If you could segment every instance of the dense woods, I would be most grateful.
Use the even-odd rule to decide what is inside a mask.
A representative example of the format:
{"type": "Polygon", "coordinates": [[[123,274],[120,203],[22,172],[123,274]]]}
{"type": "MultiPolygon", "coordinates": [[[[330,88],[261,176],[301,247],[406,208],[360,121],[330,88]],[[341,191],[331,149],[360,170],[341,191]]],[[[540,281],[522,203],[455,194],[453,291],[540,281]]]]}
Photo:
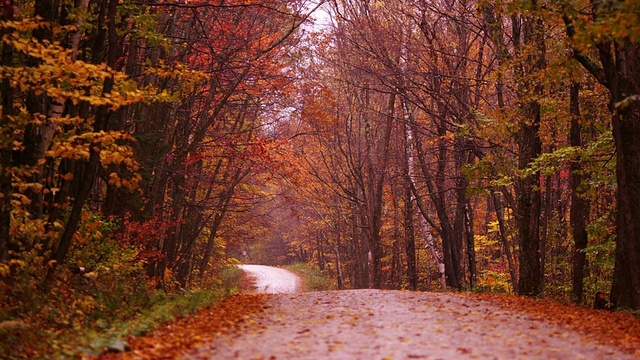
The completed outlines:
{"type": "Polygon", "coordinates": [[[310,2],[301,0],[206,1],[104,0],[2,0],[0,80],[0,321],[34,320],[56,329],[92,324],[126,303],[134,312],[152,292],[206,289],[218,283],[220,271],[237,261],[273,264],[309,262],[334,279],[338,288],[448,289],[511,293],[591,304],[595,292],[605,292],[619,308],[640,309],[640,5],[633,1],[517,1],[415,0],[310,2]]]}
{"type": "Polygon", "coordinates": [[[297,94],[300,105],[291,120],[280,127],[303,158],[303,182],[308,195],[294,194],[295,213],[306,224],[315,224],[313,233],[298,232],[296,242],[284,242],[290,252],[307,254],[301,260],[312,261],[336,278],[340,287],[431,289],[446,287],[452,289],[508,292],[535,297],[557,298],[589,304],[597,291],[610,292],[611,301],[622,307],[638,309],[638,240],[634,233],[636,173],[633,120],[637,113],[637,76],[633,73],[637,55],[638,5],[630,2],[594,3],[577,2],[369,1],[335,1],[327,5],[330,21],[314,41],[312,63],[304,62],[297,94]]]}

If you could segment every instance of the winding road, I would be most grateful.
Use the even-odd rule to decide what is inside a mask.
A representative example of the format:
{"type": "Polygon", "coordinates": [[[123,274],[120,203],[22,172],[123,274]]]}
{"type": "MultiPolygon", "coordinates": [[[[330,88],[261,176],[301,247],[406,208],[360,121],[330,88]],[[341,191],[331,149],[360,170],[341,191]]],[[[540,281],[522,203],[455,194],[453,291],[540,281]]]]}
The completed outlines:
{"type": "Polygon", "coordinates": [[[238,267],[244,271],[254,282],[254,286],[256,287],[256,292],[261,293],[273,294],[284,293],[294,293],[300,290],[300,280],[297,275],[285,269],[260,265],[239,265],[238,267]]]}
{"type": "Polygon", "coordinates": [[[185,357],[189,359],[257,359],[284,360],[347,359],[561,359],[639,359],[634,355],[617,348],[598,344],[588,340],[579,334],[530,315],[498,307],[488,301],[459,294],[377,290],[359,290],[298,293],[299,279],[287,272],[252,265],[242,268],[256,278],[262,292],[285,292],[267,296],[270,308],[241,322],[233,333],[218,337],[216,341],[191,350],[185,357]]]}

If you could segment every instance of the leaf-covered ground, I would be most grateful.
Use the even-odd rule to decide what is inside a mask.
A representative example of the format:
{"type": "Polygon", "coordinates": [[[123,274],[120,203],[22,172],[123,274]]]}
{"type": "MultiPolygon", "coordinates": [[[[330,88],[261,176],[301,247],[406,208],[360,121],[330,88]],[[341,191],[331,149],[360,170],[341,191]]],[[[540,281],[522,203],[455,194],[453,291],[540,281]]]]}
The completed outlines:
{"type": "Polygon", "coordinates": [[[115,353],[105,353],[99,358],[104,360],[119,359],[175,359],[186,350],[214,340],[218,337],[251,318],[255,314],[263,311],[268,305],[264,294],[246,294],[244,295],[236,295],[225,299],[216,307],[200,310],[191,316],[180,318],[157,329],[151,334],[145,336],[128,338],[127,344],[131,351],[115,353]]]}
{"type": "Polygon", "coordinates": [[[467,294],[438,294],[367,290],[355,291],[273,295],[237,295],[223,301],[218,307],[202,310],[193,316],[180,319],[157,330],[151,335],[129,339],[130,352],[103,355],[101,359],[169,359],[181,357],[238,359],[250,354],[265,358],[302,358],[317,351],[325,352],[328,358],[339,356],[353,358],[374,354],[389,358],[435,358],[436,354],[486,358],[488,352],[487,347],[515,346],[510,353],[529,352],[536,358],[545,358],[545,348],[552,348],[556,351],[581,351],[588,354],[592,346],[606,354],[631,358],[640,357],[640,320],[629,314],[596,310],[561,304],[552,301],[534,300],[510,296],[467,294]],[[439,353],[427,348],[419,349],[425,344],[438,347],[439,353]],[[388,324],[385,318],[396,317],[397,324],[388,324]],[[269,345],[268,336],[276,336],[273,347],[269,345]],[[368,343],[360,341],[362,336],[373,339],[368,343]],[[455,336],[455,332],[461,333],[464,342],[455,336]],[[346,349],[356,346],[360,347],[356,352],[346,349]],[[272,349],[278,346],[285,348],[281,351],[272,349]],[[360,333],[349,341],[353,333],[360,333]],[[310,344],[306,350],[303,346],[306,342],[310,344]],[[576,333],[586,336],[579,339],[576,333]],[[566,345],[567,349],[558,349],[566,345]]]}
{"type": "Polygon", "coordinates": [[[532,317],[543,321],[557,324],[563,328],[581,333],[590,340],[604,345],[608,345],[620,348],[630,353],[635,353],[640,359],[640,319],[627,312],[614,312],[603,310],[596,310],[572,305],[568,305],[548,300],[535,300],[512,296],[479,294],[467,294],[466,296],[475,297],[487,301],[511,311],[519,311],[529,313],[532,317]]]}

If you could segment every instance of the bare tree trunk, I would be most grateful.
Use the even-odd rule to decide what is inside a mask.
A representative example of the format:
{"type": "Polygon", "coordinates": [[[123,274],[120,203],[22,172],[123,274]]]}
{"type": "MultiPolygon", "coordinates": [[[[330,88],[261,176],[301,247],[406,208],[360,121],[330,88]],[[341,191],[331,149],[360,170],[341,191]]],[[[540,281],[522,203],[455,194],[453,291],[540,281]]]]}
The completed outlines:
{"type": "Polygon", "coordinates": [[[442,254],[439,252],[438,247],[432,233],[430,223],[425,216],[424,212],[420,210],[422,228],[423,230],[425,244],[427,251],[431,253],[435,263],[437,271],[438,271],[440,278],[439,278],[442,289],[446,291],[447,285],[446,280],[445,265],[442,254]]]}
{"type": "MultiPolygon", "coordinates": [[[[636,82],[634,87],[624,79],[618,79],[622,83],[618,91],[612,90],[615,110],[613,118],[613,131],[616,148],[617,159],[616,170],[618,189],[617,231],[614,274],[610,300],[619,306],[630,308],[635,310],[640,309],[640,254],[640,186],[640,120],[640,86],[636,82]],[[627,94],[634,94],[635,98],[630,100],[627,94]],[[626,105],[619,105],[625,101],[631,102],[626,105]]],[[[619,50],[618,58],[620,62],[625,63],[625,58],[629,62],[622,66],[627,72],[635,75],[634,79],[640,78],[640,44],[627,44],[619,50]]]]}
{"type": "Polygon", "coordinates": [[[465,206],[465,213],[464,211],[465,219],[465,232],[466,244],[467,256],[469,279],[469,288],[472,289],[475,287],[477,276],[476,258],[475,249],[475,242],[473,226],[473,222],[472,209],[470,204],[467,199],[465,206]]]}
{"type": "Polygon", "coordinates": [[[515,293],[519,293],[518,278],[518,271],[516,268],[515,261],[511,247],[507,238],[506,231],[506,227],[504,223],[504,215],[502,203],[500,201],[497,197],[495,192],[492,191],[491,194],[500,231],[500,240],[506,256],[509,268],[509,272],[512,285],[515,293]]]}
{"type": "MultiPolygon", "coordinates": [[[[541,258],[540,249],[540,214],[541,202],[539,174],[537,172],[518,180],[516,219],[518,226],[518,232],[520,248],[520,263],[519,295],[538,296],[542,290],[541,258]]],[[[529,165],[541,152],[541,144],[539,136],[540,112],[539,103],[529,103],[526,108],[525,112],[533,121],[532,125],[522,124],[519,136],[520,151],[519,160],[519,169],[526,169],[529,165]]]]}
{"type": "MultiPolygon", "coordinates": [[[[576,303],[580,304],[583,300],[584,280],[584,273],[586,262],[586,255],[585,251],[588,241],[586,227],[589,215],[589,201],[582,196],[580,189],[584,177],[579,159],[571,162],[570,169],[571,193],[571,203],[570,220],[573,238],[575,245],[573,256],[572,300],[576,303]]],[[[579,83],[572,83],[570,91],[570,112],[572,117],[571,121],[570,136],[570,145],[574,147],[579,147],[582,145],[581,136],[581,128],[582,130],[579,102],[579,83]]]]}
{"type": "Polygon", "coordinates": [[[378,289],[382,287],[383,274],[382,273],[382,257],[384,256],[382,247],[380,230],[382,225],[382,210],[384,190],[384,186],[386,182],[388,167],[391,137],[394,121],[393,123],[395,108],[396,96],[394,92],[389,97],[385,116],[385,120],[382,151],[381,156],[382,157],[380,167],[370,174],[375,180],[374,188],[372,189],[374,192],[371,198],[373,202],[372,207],[370,230],[371,231],[370,246],[373,267],[372,271],[373,277],[373,288],[378,289]]]}
{"type": "MultiPolygon", "coordinates": [[[[410,290],[417,290],[418,282],[418,276],[416,262],[416,250],[414,228],[414,217],[415,211],[413,205],[413,201],[412,190],[410,184],[406,184],[404,198],[405,196],[404,217],[405,250],[407,258],[407,274],[410,290]]],[[[409,173],[404,175],[408,177],[409,173]]],[[[409,182],[410,178],[406,181],[409,182]]]]}
{"type": "MultiPolygon", "coordinates": [[[[521,31],[523,45],[531,47],[519,64],[515,64],[517,77],[523,81],[518,90],[519,101],[524,101],[520,104],[521,116],[517,141],[519,149],[518,164],[518,169],[526,169],[542,153],[542,145],[539,133],[540,129],[540,105],[532,96],[542,96],[542,84],[525,81],[523,77],[531,75],[543,70],[545,63],[545,54],[543,25],[541,18],[527,17],[520,19],[514,14],[512,24],[516,51],[522,57],[524,54],[519,44],[521,31]]],[[[540,247],[540,226],[541,200],[539,171],[517,180],[517,197],[516,220],[518,224],[520,249],[520,267],[519,294],[527,296],[537,296],[542,293],[543,281],[540,247]]],[[[534,10],[538,8],[537,0],[531,0],[531,5],[534,10]]]]}
{"type": "Polygon", "coordinates": [[[342,226],[341,215],[342,214],[338,213],[335,223],[334,230],[334,235],[335,239],[334,250],[335,258],[336,274],[338,289],[340,290],[345,288],[343,275],[342,268],[342,253],[340,249],[341,247],[341,242],[342,226]]]}

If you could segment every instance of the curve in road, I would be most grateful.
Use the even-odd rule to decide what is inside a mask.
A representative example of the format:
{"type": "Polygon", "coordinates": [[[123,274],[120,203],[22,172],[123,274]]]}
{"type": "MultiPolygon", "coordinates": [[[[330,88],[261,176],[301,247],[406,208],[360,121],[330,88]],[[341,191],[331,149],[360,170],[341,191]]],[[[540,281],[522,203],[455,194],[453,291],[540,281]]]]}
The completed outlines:
{"type": "Polygon", "coordinates": [[[294,293],[299,291],[300,285],[300,280],[297,275],[287,270],[270,266],[256,265],[239,265],[238,267],[250,276],[255,279],[255,285],[258,293],[278,294],[279,293],[294,293]]]}

